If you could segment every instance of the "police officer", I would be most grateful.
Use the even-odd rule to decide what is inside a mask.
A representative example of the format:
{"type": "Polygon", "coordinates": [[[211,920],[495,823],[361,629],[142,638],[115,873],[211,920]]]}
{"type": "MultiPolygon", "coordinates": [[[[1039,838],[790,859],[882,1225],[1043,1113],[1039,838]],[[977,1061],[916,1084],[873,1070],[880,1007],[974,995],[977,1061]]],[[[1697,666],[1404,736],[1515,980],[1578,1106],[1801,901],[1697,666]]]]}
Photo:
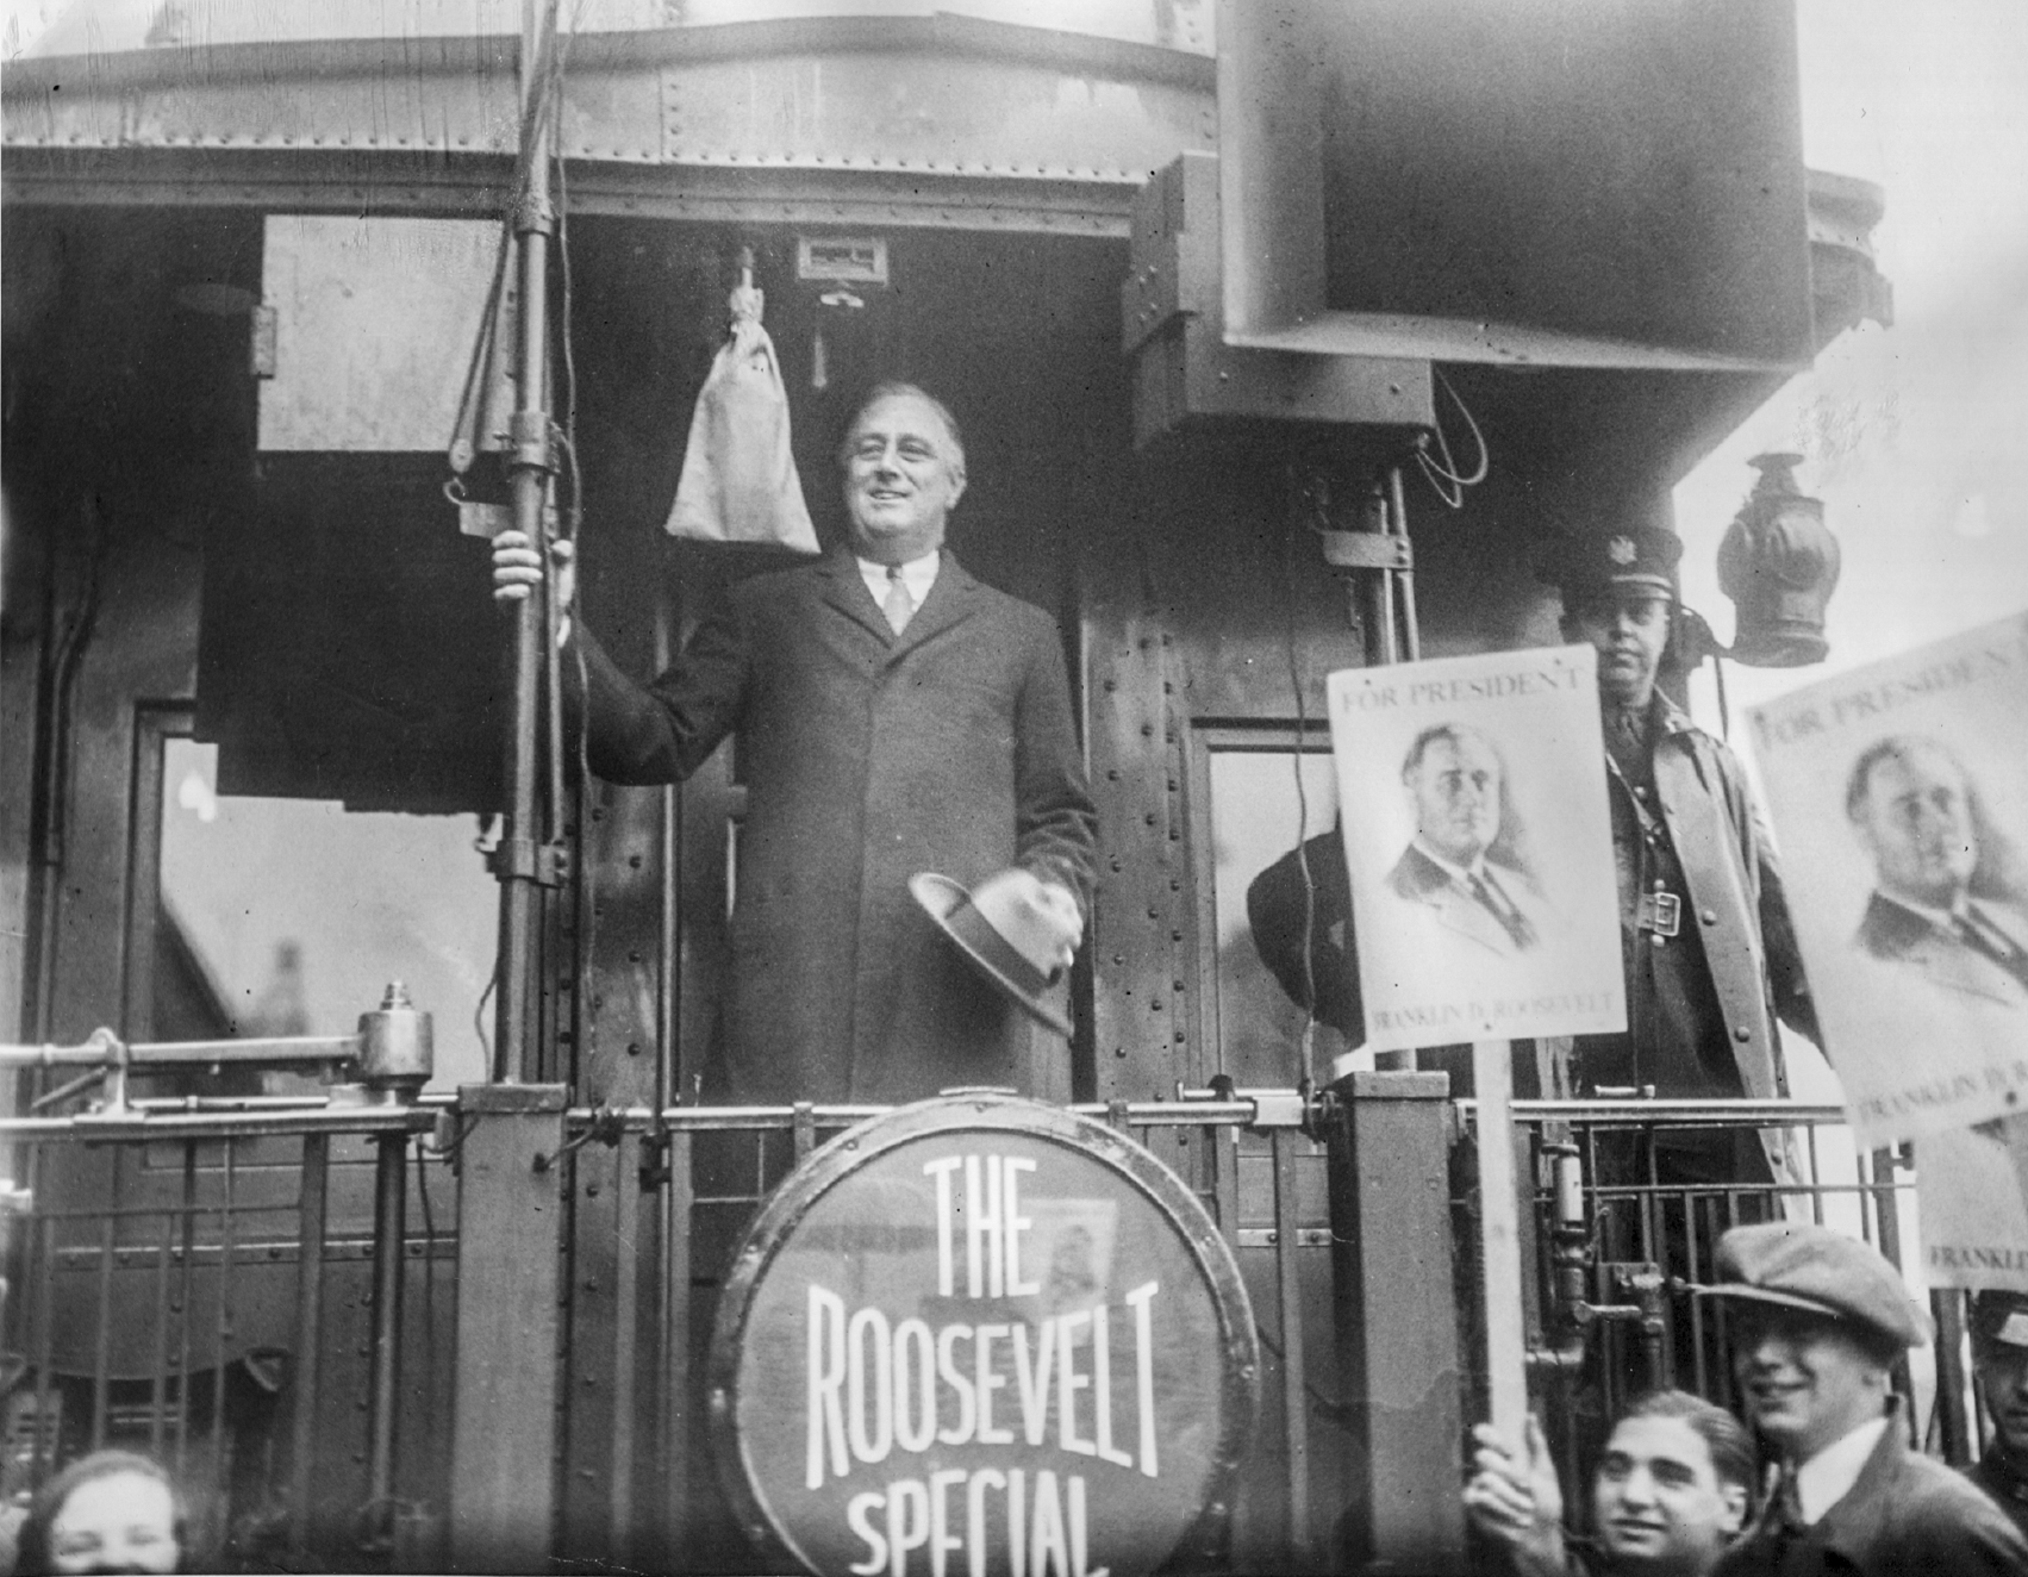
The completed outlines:
{"type": "Polygon", "coordinates": [[[2002,1507],[2028,1536],[2028,1293],[1989,1290],[1978,1293],[1972,1302],[1972,1353],[1977,1380],[1994,1430],[1978,1462],[1967,1475],[2002,1507]]]}
{"type": "MultiPolygon", "coordinates": [[[[1632,527],[1572,535],[1557,544],[1550,571],[1562,594],[1564,638],[1596,648],[1630,1029],[1622,1035],[1581,1037],[1575,1045],[1575,1077],[1582,1094],[1630,1086],[1666,1098],[1776,1097],[1788,1093],[1776,1018],[1816,1041],[1818,1035],[1773,853],[1737,759],[1725,744],[1699,729],[1656,685],[1677,612],[1673,576],[1683,545],[1672,532],[1632,527]]],[[[1658,1136],[1658,1168],[1665,1183],[1781,1180],[1786,1173],[1785,1142],[1777,1130],[1760,1146],[1724,1130],[1690,1130],[1658,1136]]]]}

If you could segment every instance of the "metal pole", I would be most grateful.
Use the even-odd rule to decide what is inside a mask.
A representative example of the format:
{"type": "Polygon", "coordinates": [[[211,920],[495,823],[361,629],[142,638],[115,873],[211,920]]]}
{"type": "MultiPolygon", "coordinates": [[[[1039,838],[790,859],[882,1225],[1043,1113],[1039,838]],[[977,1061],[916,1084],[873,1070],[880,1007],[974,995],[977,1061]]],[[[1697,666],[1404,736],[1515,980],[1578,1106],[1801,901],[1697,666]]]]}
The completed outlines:
{"type": "Polygon", "coordinates": [[[299,1353],[292,1385],[291,1450],[291,1516],[289,1546],[292,1557],[301,1561],[309,1552],[311,1528],[311,1486],[318,1427],[317,1411],[321,1367],[323,1294],[322,1278],[326,1233],[329,1136],[321,1134],[304,1135],[299,1203],[299,1251],[295,1325],[299,1353]]]}
{"type": "MultiPolygon", "coordinates": [[[[547,564],[548,540],[544,506],[553,469],[547,375],[547,310],[548,234],[554,218],[548,193],[554,107],[546,81],[555,44],[557,0],[549,0],[524,28],[521,51],[523,128],[513,220],[517,242],[519,291],[516,407],[512,417],[510,474],[514,528],[525,535],[547,564]]],[[[507,757],[510,813],[498,852],[502,896],[493,1077],[496,1082],[533,1079],[539,1050],[531,1034],[541,878],[537,804],[539,693],[549,602],[545,595],[512,603],[513,699],[507,757]]]]}
{"type": "MultiPolygon", "coordinates": [[[[1406,661],[1419,661],[1419,636],[1412,567],[1385,572],[1391,589],[1398,591],[1401,641],[1406,661]]],[[[1409,540],[1408,523],[1402,467],[1397,464],[1388,472],[1388,534],[1398,539],[1405,548],[1409,540]]]]}
{"type": "Polygon", "coordinates": [[[373,1288],[373,1331],[371,1361],[371,1406],[369,1440],[369,1503],[392,1522],[391,1500],[394,1482],[395,1426],[399,1400],[400,1344],[404,1272],[407,1135],[395,1134],[377,1138],[373,1288]]]}

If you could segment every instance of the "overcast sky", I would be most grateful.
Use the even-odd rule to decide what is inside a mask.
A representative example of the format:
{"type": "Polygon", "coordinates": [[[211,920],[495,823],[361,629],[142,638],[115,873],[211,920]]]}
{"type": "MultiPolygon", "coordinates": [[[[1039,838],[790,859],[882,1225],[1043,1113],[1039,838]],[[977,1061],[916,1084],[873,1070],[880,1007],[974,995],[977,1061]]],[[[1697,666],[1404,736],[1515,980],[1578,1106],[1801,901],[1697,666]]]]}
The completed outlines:
{"type": "Polygon", "coordinates": [[[1865,177],[1885,187],[1886,215],[1874,235],[1880,267],[1894,285],[1895,325],[1846,334],[1707,461],[1677,492],[1686,600],[1708,613],[1723,639],[1731,632],[1732,607],[1716,589],[1715,548],[1753,478],[1746,457],[1773,448],[1804,454],[1799,481],[1827,502],[1829,523],[1844,547],[1844,575],[1828,613],[1832,653],[1824,668],[1796,672],[1729,670],[1733,702],[1766,698],[1836,670],[1870,661],[2028,606],[2028,496],[2017,470],[2028,439],[2028,7],[2019,0],[1800,0],[1806,159],[1812,167],[1865,177]]]}

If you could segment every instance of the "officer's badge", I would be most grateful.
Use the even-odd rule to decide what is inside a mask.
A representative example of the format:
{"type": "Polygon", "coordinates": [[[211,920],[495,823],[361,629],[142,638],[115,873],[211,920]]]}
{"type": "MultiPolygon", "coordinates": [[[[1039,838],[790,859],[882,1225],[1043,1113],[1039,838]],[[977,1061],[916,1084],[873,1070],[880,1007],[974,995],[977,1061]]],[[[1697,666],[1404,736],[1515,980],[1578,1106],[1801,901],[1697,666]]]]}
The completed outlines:
{"type": "Polygon", "coordinates": [[[1607,554],[1615,565],[1623,567],[1631,565],[1636,561],[1638,554],[1637,544],[1632,538],[1622,535],[1610,539],[1606,546],[1607,554]]]}

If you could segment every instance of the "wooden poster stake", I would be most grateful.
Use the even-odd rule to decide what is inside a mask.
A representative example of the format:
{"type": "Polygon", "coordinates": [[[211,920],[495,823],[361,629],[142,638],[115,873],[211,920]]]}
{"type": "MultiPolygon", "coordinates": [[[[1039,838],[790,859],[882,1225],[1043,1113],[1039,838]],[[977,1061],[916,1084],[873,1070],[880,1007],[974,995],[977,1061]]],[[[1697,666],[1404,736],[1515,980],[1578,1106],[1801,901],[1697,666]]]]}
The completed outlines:
{"type": "Polygon", "coordinates": [[[1482,1285],[1488,1352],[1490,1422],[1516,1447],[1524,1438],[1528,1403],[1512,1111],[1513,1070],[1511,1041],[1475,1041],[1472,1048],[1477,1111],[1477,1150],[1481,1215],[1482,1285]]]}

